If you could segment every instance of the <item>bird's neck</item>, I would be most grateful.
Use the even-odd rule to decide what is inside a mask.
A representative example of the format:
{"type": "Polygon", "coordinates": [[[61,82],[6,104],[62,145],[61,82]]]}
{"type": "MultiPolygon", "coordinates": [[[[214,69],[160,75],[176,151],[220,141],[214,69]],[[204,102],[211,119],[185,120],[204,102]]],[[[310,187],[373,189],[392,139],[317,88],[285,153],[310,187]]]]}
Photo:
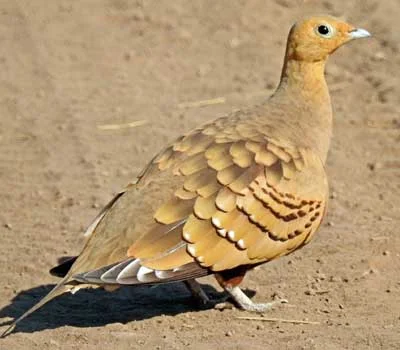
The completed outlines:
{"type": "Polygon", "coordinates": [[[289,58],[285,62],[282,72],[280,84],[270,101],[279,105],[286,105],[286,110],[292,111],[287,117],[291,119],[290,121],[293,128],[294,137],[300,138],[311,143],[305,146],[314,148],[325,163],[332,131],[332,110],[329,92],[324,76],[325,60],[316,62],[304,61],[289,58]]]}

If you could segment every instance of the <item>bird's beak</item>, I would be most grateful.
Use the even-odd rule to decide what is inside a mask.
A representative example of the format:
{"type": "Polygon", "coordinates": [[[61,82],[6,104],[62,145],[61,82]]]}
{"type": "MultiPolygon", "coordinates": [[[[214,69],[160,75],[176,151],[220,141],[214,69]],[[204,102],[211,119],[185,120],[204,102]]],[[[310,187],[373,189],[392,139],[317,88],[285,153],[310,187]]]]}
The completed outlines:
{"type": "Polygon", "coordinates": [[[370,37],[371,35],[367,30],[359,28],[356,28],[349,31],[349,35],[351,39],[355,39],[362,38],[370,37]]]}

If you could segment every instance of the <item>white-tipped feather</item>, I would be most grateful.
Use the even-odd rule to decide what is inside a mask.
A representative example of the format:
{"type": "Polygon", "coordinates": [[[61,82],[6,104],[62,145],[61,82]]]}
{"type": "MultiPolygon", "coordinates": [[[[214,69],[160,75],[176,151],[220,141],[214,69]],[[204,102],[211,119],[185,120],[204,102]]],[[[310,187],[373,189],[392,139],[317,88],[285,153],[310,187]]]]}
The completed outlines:
{"type": "Polygon", "coordinates": [[[196,255],[196,250],[194,245],[188,245],[187,248],[187,252],[193,257],[197,256],[196,255]]]}
{"type": "Polygon", "coordinates": [[[222,228],[222,227],[221,223],[219,219],[215,217],[214,218],[213,216],[211,220],[213,225],[218,228],[222,228]]]}
{"type": "Polygon", "coordinates": [[[100,278],[103,281],[107,283],[117,283],[117,279],[119,274],[128,266],[132,264],[135,260],[128,260],[114,266],[101,275],[100,278]]]}
{"type": "Polygon", "coordinates": [[[142,281],[142,279],[144,276],[144,275],[153,273],[155,271],[152,269],[148,268],[144,266],[141,266],[138,271],[137,274],[137,276],[138,280],[142,281]]]}
{"type": "Polygon", "coordinates": [[[229,230],[227,234],[228,238],[233,241],[235,240],[235,232],[233,230],[229,230]]]}
{"type": "Polygon", "coordinates": [[[163,271],[161,270],[155,270],[155,276],[159,279],[164,279],[169,278],[174,276],[174,273],[170,270],[163,271]]]}
{"type": "Polygon", "coordinates": [[[191,239],[190,235],[191,236],[189,232],[184,232],[182,236],[183,236],[184,240],[189,241],[187,242],[192,242],[191,239]]]}
{"type": "Polygon", "coordinates": [[[137,278],[137,274],[141,266],[140,265],[140,259],[136,259],[133,261],[124,268],[118,275],[116,279],[117,282],[123,284],[136,283],[138,279],[137,278]]]}
{"type": "Polygon", "coordinates": [[[243,239],[241,239],[236,243],[239,248],[244,250],[245,248],[246,250],[246,247],[245,243],[243,239]]]}
{"type": "Polygon", "coordinates": [[[85,282],[96,283],[102,282],[100,278],[101,275],[108,271],[109,267],[102,267],[102,268],[85,273],[80,275],[81,276],[75,276],[78,277],[77,280],[81,280],[78,278],[81,277],[85,282]]]}
{"type": "Polygon", "coordinates": [[[227,231],[224,229],[218,229],[217,231],[220,236],[225,237],[226,237],[227,231]]]}
{"type": "Polygon", "coordinates": [[[200,263],[203,263],[205,260],[203,256],[200,256],[196,258],[196,261],[200,263]]]}

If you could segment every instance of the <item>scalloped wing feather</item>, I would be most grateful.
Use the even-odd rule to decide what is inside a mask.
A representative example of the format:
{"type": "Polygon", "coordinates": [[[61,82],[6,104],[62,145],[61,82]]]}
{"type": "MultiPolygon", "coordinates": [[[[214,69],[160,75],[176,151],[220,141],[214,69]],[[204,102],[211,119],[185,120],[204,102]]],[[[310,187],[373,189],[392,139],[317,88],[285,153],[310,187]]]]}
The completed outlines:
{"type": "Polygon", "coordinates": [[[140,260],[140,265],[155,271],[152,276],[173,276],[176,280],[180,267],[191,263],[191,276],[204,274],[204,267],[211,271],[218,271],[246,264],[257,264],[291,252],[309,240],[321,221],[324,212],[327,188],[322,162],[308,150],[283,145],[267,138],[251,126],[242,124],[239,128],[224,128],[225,120],[219,120],[180,139],[157,156],[142,175],[138,184],[128,189],[105,214],[96,227],[73,270],[80,275],[123,261],[130,257],[140,260]],[[164,274],[159,271],[175,271],[164,274]]]}

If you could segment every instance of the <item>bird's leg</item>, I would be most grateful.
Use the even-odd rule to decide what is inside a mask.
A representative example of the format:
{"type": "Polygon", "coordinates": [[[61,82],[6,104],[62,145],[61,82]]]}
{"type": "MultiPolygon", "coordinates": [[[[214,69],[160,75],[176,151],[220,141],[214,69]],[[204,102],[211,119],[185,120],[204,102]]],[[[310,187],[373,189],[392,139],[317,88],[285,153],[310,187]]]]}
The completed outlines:
{"type": "Polygon", "coordinates": [[[265,303],[255,303],[237,286],[233,287],[228,285],[225,289],[229,294],[237,305],[238,305],[240,309],[247,311],[254,312],[264,312],[270,310],[273,306],[278,304],[287,303],[287,300],[281,299],[283,300],[276,300],[271,302],[265,303]]]}
{"type": "Polygon", "coordinates": [[[211,302],[209,298],[203,290],[198,282],[194,279],[190,279],[183,282],[192,295],[199,303],[203,305],[207,305],[211,302]]]}
{"type": "Polygon", "coordinates": [[[183,281],[185,285],[191,293],[192,295],[199,304],[203,307],[213,307],[218,304],[226,301],[226,299],[230,296],[221,297],[223,298],[214,299],[210,299],[204,291],[199,283],[194,279],[190,279],[190,280],[183,281]]]}
{"type": "MultiPolygon", "coordinates": [[[[240,309],[252,312],[264,312],[270,309],[277,304],[287,303],[287,300],[278,300],[267,303],[255,303],[242,291],[238,285],[241,283],[248,269],[248,268],[244,266],[221,272],[217,273],[215,276],[219,283],[229,295],[240,309]]],[[[225,303],[216,305],[216,308],[220,309],[224,309],[230,307],[225,303]]]]}

